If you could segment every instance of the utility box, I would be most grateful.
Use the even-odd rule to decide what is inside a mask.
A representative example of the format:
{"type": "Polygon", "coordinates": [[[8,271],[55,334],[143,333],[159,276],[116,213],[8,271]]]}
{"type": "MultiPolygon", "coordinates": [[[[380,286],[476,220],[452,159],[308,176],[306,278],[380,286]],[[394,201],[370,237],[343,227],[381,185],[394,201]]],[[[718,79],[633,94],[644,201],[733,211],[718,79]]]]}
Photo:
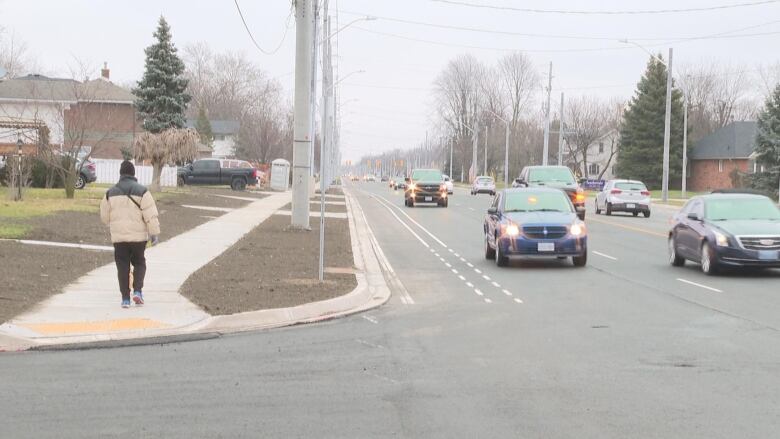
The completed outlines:
{"type": "Polygon", "coordinates": [[[287,160],[281,159],[272,160],[271,169],[270,186],[271,190],[280,191],[286,191],[289,189],[290,175],[290,164],[287,160]]]}

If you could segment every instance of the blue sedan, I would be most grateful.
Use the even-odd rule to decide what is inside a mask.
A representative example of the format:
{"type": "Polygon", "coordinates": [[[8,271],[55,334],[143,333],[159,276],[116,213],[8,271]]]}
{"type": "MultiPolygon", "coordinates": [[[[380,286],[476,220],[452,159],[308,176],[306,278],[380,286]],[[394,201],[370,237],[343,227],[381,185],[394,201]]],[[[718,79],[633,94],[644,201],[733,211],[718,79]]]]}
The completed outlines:
{"type": "Polygon", "coordinates": [[[534,258],[562,258],[571,257],[575,266],[581,267],[587,264],[587,234],[585,224],[577,216],[576,211],[570,199],[562,190],[536,187],[506,189],[499,192],[488,210],[484,223],[485,243],[485,258],[495,259],[498,266],[506,266],[511,258],[529,257],[534,258]]]}

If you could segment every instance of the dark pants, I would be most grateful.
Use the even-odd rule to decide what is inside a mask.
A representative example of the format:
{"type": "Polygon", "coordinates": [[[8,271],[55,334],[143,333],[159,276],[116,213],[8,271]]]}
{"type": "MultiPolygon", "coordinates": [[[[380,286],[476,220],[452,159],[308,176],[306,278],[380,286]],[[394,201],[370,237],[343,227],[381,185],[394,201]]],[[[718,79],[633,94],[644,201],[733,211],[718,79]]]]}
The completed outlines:
{"type": "Polygon", "coordinates": [[[133,291],[142,291],[146,268],[146,263],[144,254],[147,242],[143,242],[128,242],[114,243],[114,248],[115,262],[117,267],[119,287],[123,300],[129,300],[130,296],[129,275],[131,263],[133,267],[133,291]]]}

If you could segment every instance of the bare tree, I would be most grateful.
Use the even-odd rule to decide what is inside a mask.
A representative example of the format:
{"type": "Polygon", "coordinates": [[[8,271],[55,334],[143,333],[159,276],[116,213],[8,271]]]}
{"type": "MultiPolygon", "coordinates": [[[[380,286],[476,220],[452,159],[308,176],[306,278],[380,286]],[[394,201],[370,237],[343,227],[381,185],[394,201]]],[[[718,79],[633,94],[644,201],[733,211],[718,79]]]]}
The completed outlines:
{"type": "Polygon", "coordinates": [[[27,52],[27,44],[17,38],[13,32],[9,32],[0,27],[0,68],[6,71],[7,76],[12,77],[18,76],[24,73],[28,69],[28,65],[32,62],[28,59],[27,52]]]}
{"type": "Polygon", "coordinates": [[[588,158],[589,147],[598,139],[614,128],[610,122],[610,104],[593,96],[583,96],[569,100],[566,110],[566,125],[569,132],[566,137],[566,144],[569,150],[570,159],[583,176],[588,176],[588,158]]]}

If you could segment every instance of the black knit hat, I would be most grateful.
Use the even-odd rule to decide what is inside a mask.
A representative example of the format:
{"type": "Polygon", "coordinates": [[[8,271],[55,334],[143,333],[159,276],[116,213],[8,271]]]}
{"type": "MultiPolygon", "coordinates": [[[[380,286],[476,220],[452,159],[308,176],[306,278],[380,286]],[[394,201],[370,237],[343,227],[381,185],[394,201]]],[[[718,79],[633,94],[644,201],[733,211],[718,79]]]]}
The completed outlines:
{"type": "Polygon", "coordinates": [[[121,163],[120,168],[120,175],[123,176],[135,176],[135,168],[133,164],[129,161],[126,160],[121,163]]]}

